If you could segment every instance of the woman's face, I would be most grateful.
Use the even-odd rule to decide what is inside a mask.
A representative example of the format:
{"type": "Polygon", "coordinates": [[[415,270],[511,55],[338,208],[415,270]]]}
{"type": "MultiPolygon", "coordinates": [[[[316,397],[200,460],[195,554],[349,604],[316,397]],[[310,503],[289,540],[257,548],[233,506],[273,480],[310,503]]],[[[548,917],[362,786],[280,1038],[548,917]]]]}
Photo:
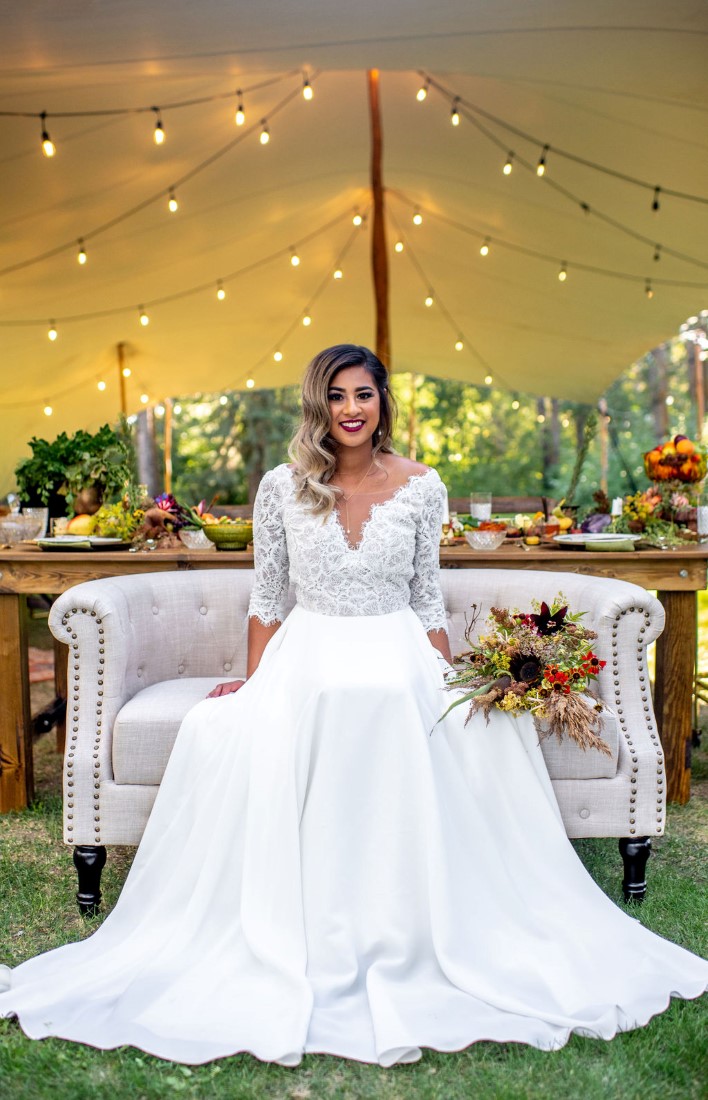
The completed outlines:
{"type": "Polygon", "coordinates": [[[331,417],[329,434],[338,446],[355,447],[369,445],[379,424],[380,412],[380,399],[378,391],[368,370],[361,365],[342,369],[333,376],[328,391],[328,399],[331,417]]]}

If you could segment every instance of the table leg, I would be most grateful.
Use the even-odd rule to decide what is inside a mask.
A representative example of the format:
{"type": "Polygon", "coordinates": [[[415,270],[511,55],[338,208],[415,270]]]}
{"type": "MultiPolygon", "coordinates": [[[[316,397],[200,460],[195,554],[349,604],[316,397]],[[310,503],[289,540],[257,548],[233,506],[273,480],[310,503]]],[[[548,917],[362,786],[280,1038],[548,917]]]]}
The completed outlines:
{"type": "MultiPolygon", "coordinates": [[[[54,638],[55,692],[56,698],[66,702],[67,696],[68,668],[68,647],[54,638]]],[[[63,754],[65,749],[66,735],[66,713],[56,721],[56,752],[63,754]]]]}
{"type": "Polygon", "coordinates": [[[690,800],[690,748],[692,732],[692,702],[694,671],[697,599],[694,591],[665,591],[657,593],[666,611],[666,627],[657,642],[655,692],[655,710],[665,757],[667,784],[667,800],[684,804],[690,800]]]}
{"type": "Polygon", "coordinates": [[[0,594],[0,690],[2,694],[2,705],[0,709],[0,812],[21,809],[28,805],[34,794],[31,720],[28,672],[26,658],[26,598],[17,594],[0,594]]]}

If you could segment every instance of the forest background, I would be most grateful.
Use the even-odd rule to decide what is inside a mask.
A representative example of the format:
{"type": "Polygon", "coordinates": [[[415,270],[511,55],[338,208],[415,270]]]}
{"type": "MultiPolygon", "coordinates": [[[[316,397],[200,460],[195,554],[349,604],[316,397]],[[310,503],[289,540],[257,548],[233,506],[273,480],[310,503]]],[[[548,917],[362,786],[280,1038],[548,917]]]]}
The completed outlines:
{"type": "MultiPolygon", "coordinates": [[[[596,406],[412,374],[393,375],[392,384],[399,410],[395,442],[398,451],[436,468],[452,496],[462,497],[474,490],[486,490],[498,495],[547,495],[557,499],[566,497],[588,418],[595,410],[597,421],[573,503],[588,504],[595,490],[603,486],[612,498],[646,487],[642,455],[676,432],[699,438],[702,432],[705,361],[697,347],[680,335],[632,365],[602,396],[596,406]]],[[[299,413],[298,387],[197,394],[172,400],[172,492],[184,504],[217,497],[220,504],[252,503],[262,473],[287,459],[287,446],[299,413]]],[[[163,468],[164,406],[157,406],[153,412],[158,471],[163,468]]]]}

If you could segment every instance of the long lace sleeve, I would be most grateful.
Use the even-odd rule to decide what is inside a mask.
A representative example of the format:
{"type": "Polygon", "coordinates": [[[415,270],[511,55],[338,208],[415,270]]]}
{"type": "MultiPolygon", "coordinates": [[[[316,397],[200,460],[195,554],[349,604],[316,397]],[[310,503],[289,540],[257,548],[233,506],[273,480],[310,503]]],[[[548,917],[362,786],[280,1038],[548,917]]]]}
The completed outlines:
{"type": "Polygon", "coordinates": [[[263,625],[271,625],[284,619],[289,580],[289,564],[282,510],[283,484],[276,470],[266,473],[260,483],[254,504],[254,560],[256,577],[249,604],[249,617],[258,618],[263,625]]]}
{"type": "Polygon", "coordinates": [[[416,537],[416,544],[414,560],[414,575],[410,583],[410,605],[421,621],[426,632],[447,629],[446,614],[439,579],[439,551],[441,528],[446,496],[443,484],[438,477],[419,478],[421,495],[416,537]]]}

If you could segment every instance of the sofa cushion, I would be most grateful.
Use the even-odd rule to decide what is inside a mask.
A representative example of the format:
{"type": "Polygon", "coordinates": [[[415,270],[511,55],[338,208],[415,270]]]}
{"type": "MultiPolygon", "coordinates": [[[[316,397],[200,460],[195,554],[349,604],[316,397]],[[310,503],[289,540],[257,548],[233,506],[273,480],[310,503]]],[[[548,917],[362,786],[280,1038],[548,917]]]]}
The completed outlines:
{"type": "MultiPolygon", "coordinates": [[[[611,757],[595,749],[583,750],[573,741],[566,737],[559,741],[555,735],[541,736],[541,747],[551,779],[580,779],[613,778],[617,773],[618,764],[620,731],[617,717],[605,708],[600,717],[601,723],[600,736],[606,741],[612,752],[611,757]]],[[[539,721],[539,726],[542,731],[546,725],[539,721]]]]}
{"type": "Polygon", "coordinates": [[[161,781],[182,720],[188,710],[206,697],[213,687],[225,680],[221,677],[182,678],[159,682],[140,691],[123,706],[117,715],[113,731],[112,760],[115,783],[122,784],[158,785],[161,781]]]}

